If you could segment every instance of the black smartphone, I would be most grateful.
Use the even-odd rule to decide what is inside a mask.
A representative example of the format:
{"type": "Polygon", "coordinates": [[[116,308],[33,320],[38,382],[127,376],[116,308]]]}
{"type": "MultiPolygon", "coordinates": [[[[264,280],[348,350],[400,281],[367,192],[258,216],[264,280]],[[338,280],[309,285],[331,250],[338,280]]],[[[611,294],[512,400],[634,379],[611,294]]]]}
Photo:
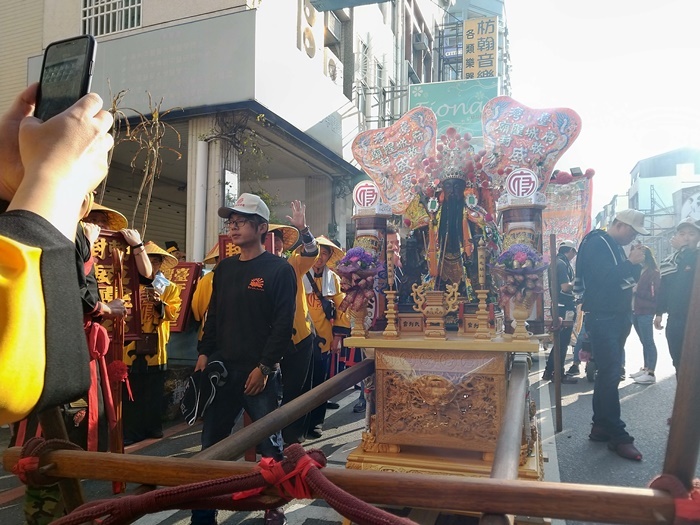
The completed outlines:
{"type": "Polygon", "coordinates": [[[34,115],[44,121],[67,109],[83,96],[89,92],[90,88],[95,60],[96,44],[95,38],[89,34],[51,43],[46,49],[44,55],[36,106],[34,115]]]}

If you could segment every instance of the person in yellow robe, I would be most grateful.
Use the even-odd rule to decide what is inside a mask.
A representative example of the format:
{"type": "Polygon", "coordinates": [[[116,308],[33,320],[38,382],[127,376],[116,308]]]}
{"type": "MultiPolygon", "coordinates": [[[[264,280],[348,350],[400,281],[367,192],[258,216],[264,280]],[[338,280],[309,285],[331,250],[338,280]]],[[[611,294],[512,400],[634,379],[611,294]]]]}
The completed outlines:
{"type": "Polygon", "coordinates": [[[167,365],[167,344],[170,338],[170,323],[175,321],[181,305],[180,291],[179,287],[165,278],[162,272],[175,267],[178,263],[177,259],[149,240],[141,249],[145,250],[153,268],[152,280],[149,285],[140,284],[139,288],[141,303],[141,340],[127,346],[124,359],[129,369],[129,381],[134,401],[130,400],[127,391],[123,397],[124,444],[129,445],[147,438],[159,438],[163,436],[162,427],[163,399],[165,376],[167,365]]]}
{"type": "MultiPolygon", "coordinates": [[[[286,217],[292,226],[270,224],[269,231],[274,233],[275,240],[274,253],[279,256],[283,256],[285,252],[295,245],[301,236],[302,244],[291,252],[287,260],[294,269],[297,281],[297,291],[292,340],[288,351],[280,362],[283,386],[283,405],[295,399],[306,392],[311,388],[311,371],[313,353],[311,324],[308,318],[308,306],[301,282],[304,275],[313,265],[318,255],[318,246],[306,223],[305,206],[301,201],[295,200],[291,202],[292,215],[286,217]]],[[[285,444],[304,442],[307,425],[305,417],[299,419],[281,431],[285,444]]]]}
{"type": "MultiPolygon", "coordinates": [[[[332,300],[337,307],[345,297],[345,293],[341,292],[340,278],[331,268],[343,257],[344,252],[329,239],[320,235],[317,239],[319,246],[319,255],[311,270],[305,274],[302,283],[314,329],[313,346],[313,364],[312,387],[316,387],[326,380],[330,376],[331,353],[338,353],[342,347],[343,338],[350,335],[350,320],[346,312],[340,312],[336,310],[334,318],[329,319],[324,311],[321,298],[332,300]]],[[[308,419],[307,437],[316,438],[321,436],[327,404],[323,404],[310,412],[308,419]]]]}
{"type": "MultiPolygon", "coordinates": [[[[213,283],[214,271],[209,271],[202,276],[199,280],[193,295],[191,306],[193,315],[196,321],[200,322],[200,326],[198,336],[198,340],[202,341],[203,332],[213,288],[213,283]]],[[[217,265],[219,260],[219,247],[218,243],[207,253],[203,261],[204,264],[212,264],[217,265]]]]}

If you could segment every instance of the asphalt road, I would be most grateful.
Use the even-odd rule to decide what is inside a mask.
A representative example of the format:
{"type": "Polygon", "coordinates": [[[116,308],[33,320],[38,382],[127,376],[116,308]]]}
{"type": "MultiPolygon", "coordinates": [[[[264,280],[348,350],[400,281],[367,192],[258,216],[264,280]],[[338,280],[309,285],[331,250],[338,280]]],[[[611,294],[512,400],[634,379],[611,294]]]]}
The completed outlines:
{"type": "MultiPolygon", "coordinates": [[[[671,416],[676,380],[663,333],[655,332],[659,355],[656,384],[642,386],[627,378],[620,386],[622,416],[644,457],[642,462],[624,460],[608,450],[605,444],[588,441],[591,417],[591,400],[593,385],[582,375],[576,385],[562,385],[563,431],[554,434],[554,385],[540,380],[546,356],[543,352],[534,357],[530,378],[532,393],[538,401],[538,413],[545,457],[545,480],[617,486],[644,487],[662,470],[668,435],[667,417],[671,416]]],[[[349,452],[355,448],[360,440],[364,416],[351,411],[359,392],[349,390],[333,399],[340,404],[340,409],[328,411],[326,430],[320,439],[306,442],[304,446],[320,448],[326,453],[331,467],[342,467],[349,452]]],[[[130,447],[129,453],[161,456],[188,457],[198,451],[200,426],[187,427],[176,422],[161,440],[152,440],[130,447]]],[[[342,518],[322,501],[297,501],[289,504],[286,509],[289,525],[336,525],[342,523],[342,518]]],[[[22,524],[22,489],[14,475],[0,471],[0,523],[4,525],[22,524]]],[[[189,511],[167,511],[142,518],[136,523],[142,525],[189,525],[189,511]]],[[[455,523],[448,518],[418,509],[391,509],[395,513],[405,516],[422,525],[455,523]]],[[[219,523],[223,525],[250,525],[262,523],[261,512],[220,512],[219,523]]],[[[642,349],[636,334],[632,331],[627,344],[627,373],[635,371],[642,365],[642,349]]],[[[100,481],[83,481],[87,500],[111,497],[111,484],[100,481]]],[[[0,449],[5,447],[9,431],[0,428],[0,449]]],[[[566,525],[593,524],[589,521],[578,522],[568,521],[566,525]]],[[[564,525],[564,521],[555,520],[554,524],[564,525]]],[[[700,467],[695,473],[700,477],[700,467]]]]}

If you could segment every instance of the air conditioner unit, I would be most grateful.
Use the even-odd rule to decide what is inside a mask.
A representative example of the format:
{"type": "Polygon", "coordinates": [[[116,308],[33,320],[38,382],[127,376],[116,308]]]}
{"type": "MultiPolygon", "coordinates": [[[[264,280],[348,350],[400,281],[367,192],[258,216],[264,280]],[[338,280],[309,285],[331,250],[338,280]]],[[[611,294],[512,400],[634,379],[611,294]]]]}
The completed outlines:
{"type": "Polygon", "coordinates": [[[342,88],[343,84],[343,64],[339,58],[328,48],[324,48],[324,74],[334,83],[342,88]]]}
{"type": "Polygon", "coordinates": [[[428,37],[425,33],[414,33],[413,38],[413,49],[421,51],[427,51],[430,49],[428,37]]]}
{"type": "Polygon", "coordinates": [[[326,46],[330,45],[339,44],[340,42],[342,30],[342,23],[334,13],[329,11],[324,13],[325,36],[324,43],[326,46]]]}

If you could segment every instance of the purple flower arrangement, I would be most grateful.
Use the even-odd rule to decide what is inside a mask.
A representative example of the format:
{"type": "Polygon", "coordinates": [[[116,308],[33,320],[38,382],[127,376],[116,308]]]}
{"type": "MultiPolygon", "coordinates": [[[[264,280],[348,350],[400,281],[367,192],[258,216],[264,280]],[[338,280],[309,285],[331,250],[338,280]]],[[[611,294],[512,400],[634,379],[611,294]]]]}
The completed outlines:
{"type": "Polygon", "coordinates": [[[378,271],[381,265],[380,265],[376,256],[367,252],[363,247],[354,247],[347,251],[345,255],[338,263],[335,270],[339,273],[349,273],[368,270],[378,271]]]}
{"type": "Polygon", "coordinates": [[[341,290],[346,293],[346,297],[337,308],[344,313],[348,308],[354,311],[359,311],[367,306],[374,296],[374,284],[375,276],[382,268],[376,255],[371,254],[361,247],[356,247],[347,251],[345,255],[338,263],[335,270],[341,277],[341,290]]]}
{"type": "Polygon", "coordinates": [[[506,305],[511,298],[517,301],[530,303],[534,301],[535,295],[543,292],[541,275],[548,266],[541,255],[527,244],[514,244],[502,253],[491,267],[494,274],[500,277],[502,283],[499,289],[501,305],[506,305]]]}

